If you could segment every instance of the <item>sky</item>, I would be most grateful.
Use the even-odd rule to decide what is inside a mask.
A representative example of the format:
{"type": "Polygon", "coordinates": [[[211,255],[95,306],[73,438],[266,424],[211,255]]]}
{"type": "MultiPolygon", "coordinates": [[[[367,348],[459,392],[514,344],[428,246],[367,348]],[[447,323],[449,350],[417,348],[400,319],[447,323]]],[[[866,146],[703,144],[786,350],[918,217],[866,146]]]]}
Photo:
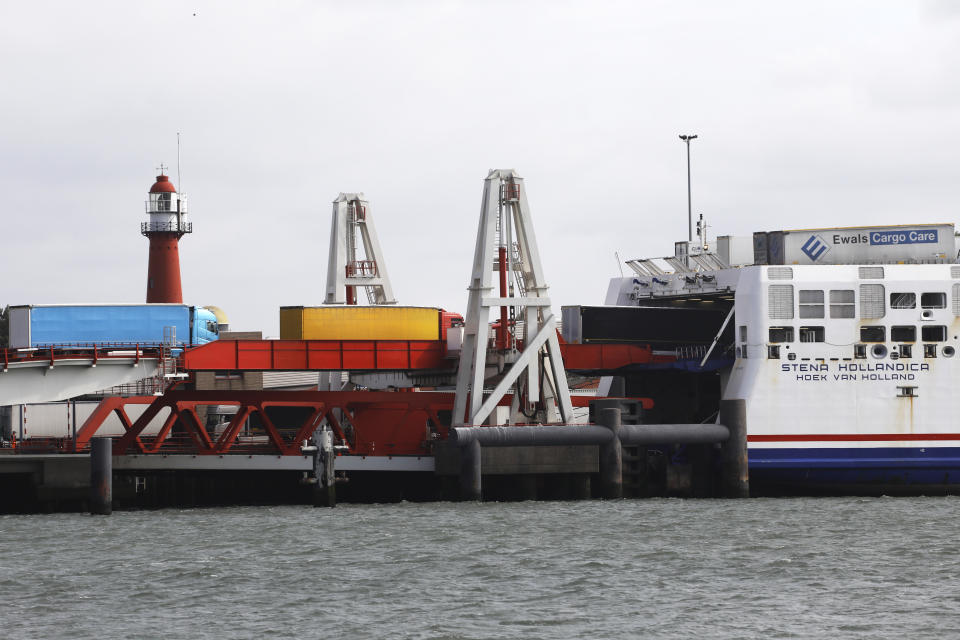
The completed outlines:
{"type": "Polygon", "coordinates": [[[0,253],[0,304],[145,301],[148,240],[139,234],[146,195],[162,162],[188,200],[194,232],[179,243],[185,303],[222,307],[235,330],[258,330],[276,338],[280,305],[320,305],[324,297],[332,200],[341,192],[365,192],[398,303],[465,312],[484,177],[490,168],[516,168],[525,184],[555,314],[562,305],[599,304],[624,259],[669,255],[687,235],[686,148],[677,135],[690,133],[693,216],[705,215],[712,236],[812,227],[957,222],[960,179],[960,3],[880,1],[610,1],[196,2],[6,2],[0,8],[0,187],[3,205],[0,253]],[[177,133],[182,141],[178,177],[177,133]]]}

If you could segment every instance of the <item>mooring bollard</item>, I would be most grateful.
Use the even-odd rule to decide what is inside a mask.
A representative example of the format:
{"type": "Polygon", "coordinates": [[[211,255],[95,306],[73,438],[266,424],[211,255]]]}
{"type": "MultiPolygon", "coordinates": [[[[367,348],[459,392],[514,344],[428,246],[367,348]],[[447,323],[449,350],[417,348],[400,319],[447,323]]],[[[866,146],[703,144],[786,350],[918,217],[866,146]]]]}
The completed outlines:
{"type": "Polygon", "coordinates": [[[460,447],[460,493],[462,501],[482,501],[482,492],[481,445],[477,439],[473,439],[460,447]]]}
{"type": "Polygon", "coordinates": [[[720,404],[719,423],[728,427],[729,437],[722,445],[722,456],[723,460],[722,483],[724,497],[733,498],[746,498],[750,497],[747,443],[747,433],[745,401],[741,399],[721,400],[720,404]]]}
{"type": "Polygon", "coordinates": [[[619,435],[621,424],[621,412],[619,408],[604,408],[599,411],[598,423],[612,431],[614,437],[599,447],[599,474],[601,487],[601,497],[609,499],[623,498],[622,465],[622,447],[619,435]]]}
{"type": "Polygon", "coordinates": [[[108,515],[112,514],[112,440],[108,438],[91,438],[90,469],[90,502],[89,509],[91,514],[108,515]]]}

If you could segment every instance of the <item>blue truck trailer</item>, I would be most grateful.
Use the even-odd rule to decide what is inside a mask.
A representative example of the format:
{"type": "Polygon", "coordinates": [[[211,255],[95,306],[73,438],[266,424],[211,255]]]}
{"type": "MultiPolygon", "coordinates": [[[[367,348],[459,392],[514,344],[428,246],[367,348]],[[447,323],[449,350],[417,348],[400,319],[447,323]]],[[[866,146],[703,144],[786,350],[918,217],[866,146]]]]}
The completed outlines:
{"type": "Polygon", "coordinates": [[[217,317],[209,309],[179,304],[63,304],[58,305],[22,305],[9,307],[9,347],[14,348],[32,348],[48,346],[79,346],[103,344],[159,344],[164,342],[165,327],[174,327],[176,346],[195,346],[218,339],[217,317]]]}

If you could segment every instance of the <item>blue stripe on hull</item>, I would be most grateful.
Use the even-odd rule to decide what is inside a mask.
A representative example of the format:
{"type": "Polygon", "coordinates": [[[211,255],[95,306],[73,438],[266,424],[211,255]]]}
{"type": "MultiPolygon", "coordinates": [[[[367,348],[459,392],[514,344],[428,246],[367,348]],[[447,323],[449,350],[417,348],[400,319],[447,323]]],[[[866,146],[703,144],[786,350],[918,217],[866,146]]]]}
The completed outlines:
{"type": "Polygon", "coordinates": [[[805,489],[840,493],[851,490],[859,493],[863,488],[872,487],[885,491],[912,487],[960,492],[960,447],[928,447],[924,448],[825,448],[749,449],[750,488],[762,493],[766,489],[776,490],[788,487],[801,491],[805,489]]]}

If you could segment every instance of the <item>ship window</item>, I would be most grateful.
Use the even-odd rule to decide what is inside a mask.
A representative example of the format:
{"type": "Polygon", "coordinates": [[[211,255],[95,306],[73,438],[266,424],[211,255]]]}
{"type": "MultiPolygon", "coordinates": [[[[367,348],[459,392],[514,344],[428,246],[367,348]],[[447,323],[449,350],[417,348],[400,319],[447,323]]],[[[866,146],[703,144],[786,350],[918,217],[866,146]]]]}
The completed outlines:
{"type": "Polygon", "coordinates": [[[884,326],[862,326],[860,332],[860,340],[863,342],[884,342],[886,332],[884,326]]]}
{"type": "Polygon", "coordinates": [[[912,357],[912,345],[906,344],[900,344],[900,357],[908,359],[912,357]]]}
{"type": "Polygon", "coordinates": [[[916,326],[891,326],[891,342],[916,342],[916,326]]]}
{"type": "Polygon", "coordinates": [[[794,327],[769,327],[769,342],[772,343],[794,342],[794,327]]]}
{"type": "Polygon", "coordinates": [[[854,294],[854,290],[830,290],[830,318],[855,318],[854,294]]]}
{"type": "Polygon", "coordinates": [[[890,309],[912,309],[916,308],[916,294],[905,292],[895,292],[890,294],[890,309]]]}
{"type": "Polygon", "coordinates": [[[885,314],[884,299],[884,285],[880,284],[860,284],[860,317],[864,319],[878,319],[883,318],[885,314]]]}
{"type": "Polygon", "coordinates": [[[825,332],[823,326],[801,326],[799,329],[799,336],[800,342],[825,342],[825,332]]]}
{"type": "Polygon", "coordinates": [[[799,318],[824,318],[824,292],[821,290],[799,290],[799,318]]]}
{"type": "Polygon", "coordinates": [[[793,285],[769,285],[768,293],[769,319],[775,319],[788,320],[793,319],[794,315],[793,306],[793,285]]]}
{"type": "Polygon", "coordinates": [[[854,355],[856,359],[862,359],[866,358],[866,344],[854,344],[854,355]]]}
{"type": "Polygon", "coordinates": [[[937,348],[936,344],[924,344],[924,358],[936,358],[937,348]]]}
{"type": "Polygon", "coordinates": [[[747,325],[743,325],[739,327],[740,338],[740,342],[742,343],[746,343],[747,341],[747,325]]]}
{"type": "Polygon", "coordinates": [[[942,309],[946,308],[946,294],[942,292],[926,292],[921,294],[921,308],[926,309],[942,309]]]}
{"type": "Polygon", "coordinates": [[[940,325],[929,325],[921,327],[921,338],[923,341],[936,342],[941,342],[946,340],[946,326],[940,325]]]}
{"type": "Polygon", "coordinates": [[[768,359],[780,359],[780,345],[768,345],[768,359]]]}

